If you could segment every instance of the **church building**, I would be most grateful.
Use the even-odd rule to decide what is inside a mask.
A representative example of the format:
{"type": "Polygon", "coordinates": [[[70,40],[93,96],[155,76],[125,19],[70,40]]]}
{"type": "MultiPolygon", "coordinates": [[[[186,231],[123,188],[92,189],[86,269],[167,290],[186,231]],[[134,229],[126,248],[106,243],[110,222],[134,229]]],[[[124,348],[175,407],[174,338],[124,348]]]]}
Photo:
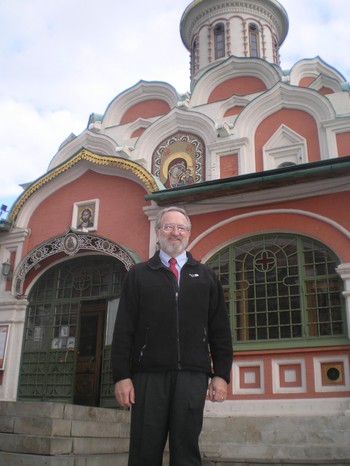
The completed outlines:
{"type": "Polygon", "coordinates": [[[231,322],[234,351],[228,399],[224,404],[206,403],[207,416],[230,416],[237,412],[310,414],[321,409],[328,413],[343,413],[349,409],[350,397],[350,167],[350,86],[343,75],[319,56],[298,61],[290,70],[282,69],[280,51],[288,32],[289,22],[282,0],[193,0],[184,11],[180,23],[180,36],[190,58],[189,92],[181,96],[170,83],[141,81],[113,98],[103,114],[91,113],[86,129],[79,135],[70,134],[51,158],[47,172],[27,185],[14,203],[6,220],[0,222],[0,401],[53,402],[115,409],[110,364],[111,339],[123,280],[130,267],[155,253],[155,219],[160,209],[174,205],[185,208],[193,224],[188,251],[215,270],[223,286],[231,322]]]}

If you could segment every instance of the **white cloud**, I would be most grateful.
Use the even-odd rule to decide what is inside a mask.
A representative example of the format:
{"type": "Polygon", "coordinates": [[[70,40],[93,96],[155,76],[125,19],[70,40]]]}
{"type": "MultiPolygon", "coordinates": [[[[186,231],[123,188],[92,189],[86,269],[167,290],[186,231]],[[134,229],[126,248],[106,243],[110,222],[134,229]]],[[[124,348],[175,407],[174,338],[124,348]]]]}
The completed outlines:
{"type": "Polygon", "coordinates": [[[2,196],[18,196],[22,190],[18,185],[35,179],[45,172],[51,159],[57,150],[56,141],[65,139],[68,135],[67,128],[78,128],[82,126],[82,121],[77,120],[71,112],[64,110],[39,112],[29,104],[9,100],[1,102],[0,106],[3,117],[0,127],[0,157],[3,168],[0,173],[1,186],[0,191],[2,196]]]}
{"type": "Polygon", "coordinates": [[[288,13],[289,21],[289,33],[281,49],[282,68],[287,69],[300,60],[304,58],[312,58],[319,56],[327,63],[335,68],[349,81],[350,79],[350,64],[349,55],[347,49],[350,42],[350,27],[349,29],[350,13],[349,4],[348,0],[283,0],[281,2],[288,13]]]}
{"type": "MultiPolygon", "coordinates": [[[[191,0],[131,0],[127,2],[82,0],[12,0],[2,5],[0,20],[0,101],[0,159],[5,169],[0,170],[0,204],[12,201],[22,192],[18,185],[36,179],[44,173],[60,145],[71,132],[78,134],[83,131],[92,112],[103,113],[113,98],[141,80],[156,80],[168,82],[181,94],[189,90],[189,55],[180,38],[179,25],[182,14],[191,0]]],[[[350,42],[350,11],[347,0],[280,0],[288,14],[290,24],[288,36],[281,49],[281,68],[287,69],[300,59],[319,56],[350,80],[350,63],[347,49],[350,42]]]]}

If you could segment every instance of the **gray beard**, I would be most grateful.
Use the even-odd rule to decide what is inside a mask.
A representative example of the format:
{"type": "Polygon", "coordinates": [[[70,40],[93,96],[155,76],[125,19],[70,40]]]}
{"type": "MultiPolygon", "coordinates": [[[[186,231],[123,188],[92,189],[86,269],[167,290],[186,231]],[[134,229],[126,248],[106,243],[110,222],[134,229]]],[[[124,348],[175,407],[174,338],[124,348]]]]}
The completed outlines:
{"type": "Polygon", "coordinates": [[[185,251],[188,245],[188,241],[182,241],[178,243],[174,244],[170,244],[163,238],[159,238],[158,241],[160,249],[164,251],[166,253],[171,256],[176,255],[178,255],[185,251]]]}

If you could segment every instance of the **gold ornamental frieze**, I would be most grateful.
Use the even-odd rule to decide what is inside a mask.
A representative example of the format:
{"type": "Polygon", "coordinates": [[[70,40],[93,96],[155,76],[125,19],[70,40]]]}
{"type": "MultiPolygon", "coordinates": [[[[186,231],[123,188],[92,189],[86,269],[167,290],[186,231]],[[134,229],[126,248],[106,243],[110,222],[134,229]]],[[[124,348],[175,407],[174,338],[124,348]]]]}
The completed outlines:
{"type": "Polygon", "coordinates": [[[132,173],[135,177],[140,179],[149,193],[158,190],[156,182],[152,175],[143,167],[137,163],[120,157],[112,156],[99,155],[85,149],[82,150],[61,164],[32,183],[19,198],[15,203],[10,213],[9,218],[10,221],[14,221],[26,201],[36,192],[45,185],[74,166],[81,161],[86,161],[96,165],[109,166],[115,168],[119,168],[128,172],[132,173]]]}

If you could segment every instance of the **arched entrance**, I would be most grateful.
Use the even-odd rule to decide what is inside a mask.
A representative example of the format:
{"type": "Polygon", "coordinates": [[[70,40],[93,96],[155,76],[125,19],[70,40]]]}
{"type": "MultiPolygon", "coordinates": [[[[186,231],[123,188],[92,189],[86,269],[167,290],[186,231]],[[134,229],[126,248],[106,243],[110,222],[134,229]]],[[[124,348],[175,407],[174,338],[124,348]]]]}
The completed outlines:
{"type": "Polygon", "coordinates": [[[115,406],[113,398],[113,388],[110,370],[110,348],[119,295],[124,277],[127,271],[124,264],[113,257],[90,254],[86,256],[72,259],[54,266],[43,275],[34,286],[28,297],[29,302],[25,324],[18,393],[18,400],[54,401],[92,406],[115,406]]]}

